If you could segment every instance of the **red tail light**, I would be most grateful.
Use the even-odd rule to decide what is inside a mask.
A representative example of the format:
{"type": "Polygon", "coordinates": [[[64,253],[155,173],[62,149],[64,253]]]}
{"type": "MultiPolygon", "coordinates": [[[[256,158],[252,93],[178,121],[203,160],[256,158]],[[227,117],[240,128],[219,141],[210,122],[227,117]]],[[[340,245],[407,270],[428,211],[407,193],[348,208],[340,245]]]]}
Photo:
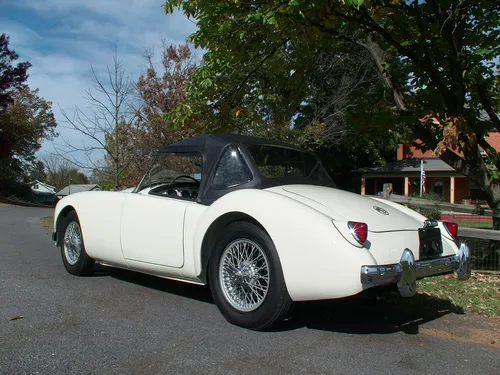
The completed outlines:
{"type": "Polygon", "coordinates": [[[347,223],[350,231],[353,236],[358,242],[362,243],[366,242],[368,234],[368,227],[366,223],[356,222],[352,222],[350,221],[347,223]]]}
{"type": "Polygon", "coordinates": [[[443,222],[444,225],[450,235],[455,239],[458,235],[458,224],[453,222],[443,222]]]}

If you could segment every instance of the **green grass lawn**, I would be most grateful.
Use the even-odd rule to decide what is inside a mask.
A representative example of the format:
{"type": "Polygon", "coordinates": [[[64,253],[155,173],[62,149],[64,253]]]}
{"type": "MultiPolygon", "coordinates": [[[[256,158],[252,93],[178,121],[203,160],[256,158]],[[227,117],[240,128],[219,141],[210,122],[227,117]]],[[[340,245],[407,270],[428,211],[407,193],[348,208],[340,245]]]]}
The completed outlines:
{"type": "Polygon", "coordinates": [[[457,223],[459,227],[473,228],[486,229],[492,229],[492,223],[488,222],[467,221],[465,221],[457,220],[456,223],[457,223]]]}
{"type": "Polygon", "coordinates": [[[442,299],[449,301],[462,310],[467,313],[472,313],[489,317],[500,317],[500,275],[488,275],[474,272],[471,278],[467,281],[458,281],[454,275],[448,275],[428,278],[418,281],[418,291],[442,299]]]}

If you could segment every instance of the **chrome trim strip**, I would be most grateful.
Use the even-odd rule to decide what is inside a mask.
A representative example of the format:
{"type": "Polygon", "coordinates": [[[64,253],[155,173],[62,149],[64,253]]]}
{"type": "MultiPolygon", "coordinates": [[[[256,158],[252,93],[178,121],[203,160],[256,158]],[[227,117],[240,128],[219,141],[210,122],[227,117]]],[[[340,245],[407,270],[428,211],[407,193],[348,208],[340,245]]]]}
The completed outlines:
{"type": "Polygon", "coordinates": [[[97,263],[103,266],[113,268],[122,269],[128,271],[144,274],[160,278],[192,284],[202,286],[208,285],[206,283],[198,279],[185,278],[181,277],[168,276],[142,270],[136,269],[122,265],[112,263],[95,259],[97,263]]]}

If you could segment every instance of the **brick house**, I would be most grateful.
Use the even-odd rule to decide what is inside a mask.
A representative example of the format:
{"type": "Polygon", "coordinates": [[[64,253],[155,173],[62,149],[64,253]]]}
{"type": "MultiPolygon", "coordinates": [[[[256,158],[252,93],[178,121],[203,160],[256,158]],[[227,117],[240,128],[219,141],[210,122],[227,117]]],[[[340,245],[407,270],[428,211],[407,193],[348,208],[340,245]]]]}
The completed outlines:
{"type": "MultiPolygon", "coordinates": [[[[381,191],[384,183],[392,183],[394,194],[409,196],[418,195],[420,191],[420,167],[422,159],[425,173],[425,184],[426,192],[432,192],[441,196],[446,202],[455,203],[470,203],[470,200],[483,200],[484,196],[479,187],[472,181],[455,170],[443,161],[432,155],[432,150],[422,151],[413,146],[398,144],[396,161],[389,162],[384,166],[358,169],[361,174],[361,194],[375,195],[381,191]]],[[[500,152],[500,132],[491,132],[486,138],[490,145],[500,152]]]]}

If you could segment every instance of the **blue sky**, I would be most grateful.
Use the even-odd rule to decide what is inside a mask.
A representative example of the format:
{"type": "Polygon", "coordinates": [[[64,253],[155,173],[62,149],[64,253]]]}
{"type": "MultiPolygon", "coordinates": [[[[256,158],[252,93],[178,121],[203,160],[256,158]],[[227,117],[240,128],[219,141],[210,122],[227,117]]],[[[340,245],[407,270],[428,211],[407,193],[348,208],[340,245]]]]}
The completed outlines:
{"type": "MultiPolygon", "coordinates": [[[[0,24],[3,32],[10,36],[10,47],[20,55],[20,61],[29,60],[33,65],[29,72],[28,84],[33,88],[39,88],[41,96],[53,103],[53,110],[59,125],[64,125],[59,106],[70,114],[75,106],[85,109],[86,103],[83,97],[86,89],[92,86],[89,76],[91,63],[99,74],[105,73],[106,65],[112,63],[115,43],[118,47],[118,58],[123,61],[128,74],[137,80],[144,66],[142,55],[145,48],[158,47],[163,39],[172,44],[185,43],[186,37],[196,30],[196,26],[181,13],[166,16],[162,10],[163,0],[0,0],[0,24]]],[[[70,142],[82,143],[80,135],[60,127],[57,131],[70,142]]],[[[51,142],[45,142],[39,155],[53,151],[51,142]]]]}

